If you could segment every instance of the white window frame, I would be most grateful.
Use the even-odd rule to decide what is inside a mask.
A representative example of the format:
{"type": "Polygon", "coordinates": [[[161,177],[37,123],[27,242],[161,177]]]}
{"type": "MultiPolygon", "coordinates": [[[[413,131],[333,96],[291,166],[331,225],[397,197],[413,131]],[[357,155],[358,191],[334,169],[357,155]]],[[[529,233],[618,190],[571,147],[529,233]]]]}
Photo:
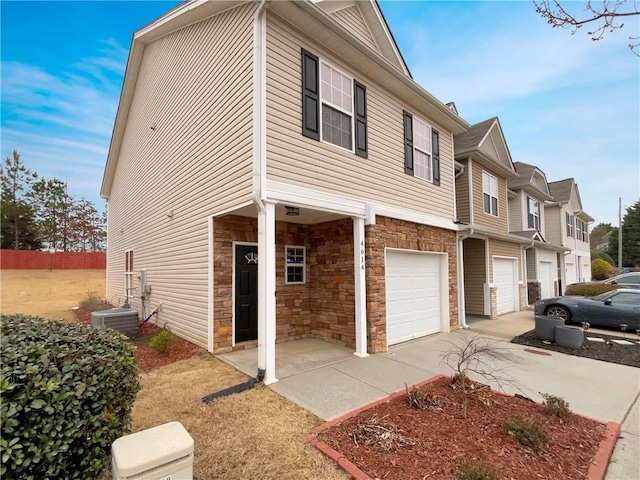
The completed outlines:
{"type": "Polygon", "coordinates": [[[285,245],[285,284],[302,284],[306,283],[306,247],[297,245],[285,245]],[[289,271],[290,267],[299,267],[302,266],[302,281],[289,281],[289,271]],[[302,264],[298,263],[289,263],[289,249],[302,250],[302,264]]]}
{"type": "Polygon", "coordinates": [[[125,279],[125,295],[127,303],[129,303],[129,299],[133,290],[133,278],[134,274],[133,261],[134,260],[133,249],[125,250],[125,265],[124,269],[125,279]]]}
{"type": "Polygon", "coordinates": [[[568,238],[575,238],[575,220],[574,215],[572,215],[568,213],[566,213],[566,234],[568,238]]]}
{"type": "Polygon", "coordinates": [[[541,215],[540,202],[534,198],[528,197],[528,207],[527,224],[528,228],[533,228],[537,231],[541,231],[541,215]],[[533,226],[529,224],[529,214],[531,214],[533,218],[533,226]]]}
{"type": "Polygon", "coordinates": [[[318,72],[319,81],[320,121],[320,141],[354,154],[355,133],[354,116],[354,78],[332,64],[323,59],[319,59],[319,74],[318,72]],[[330,107],[350,117],[351,141],[351,145],[349,149],[324,139],[323,114],[323,105],[330,107]],[[351,100],[349,104],[350,111],[324,98],[326,90],[325,82],[323,80],[323,66],[326,66],[347,78],[349,80],[350,96],[351,100]]]}
{"type": "Polygon", "coordinates": [[[433,181],[433,152],[432,137],[433,139],[432,127],[429,123],[414,115],[413,118],[413,140],[414,158],[413,173],[415,177],[431,182],[433,181]],[[419,155],[424,155],[427,157],[425,162],[419,161],[419,155]],[[420,129],[417,127],[420,127],[425,130],[424,136],[418,133],[420,129]],[[419,141],[420,138],[424,138],[424,142],[419,141]]]}
{"type": "Polygon", "coordinates": [[[491,215],[497,217],[499,216],[498,195],[498,178],[486,171],[482,171],[482,186],[483,196],[482,200],[483,206],[483,212],[488,215],[491,215]],[[489,211],[487,212],[485,205],[485,195],[489,196],[489,211]],[[493,211],[493,200],[495,197],[495,214],[493,211]],[[492,186],[495,181],[495,190],[492,186]],[[495,195],[493,194],[495,191],[495,195]]]}

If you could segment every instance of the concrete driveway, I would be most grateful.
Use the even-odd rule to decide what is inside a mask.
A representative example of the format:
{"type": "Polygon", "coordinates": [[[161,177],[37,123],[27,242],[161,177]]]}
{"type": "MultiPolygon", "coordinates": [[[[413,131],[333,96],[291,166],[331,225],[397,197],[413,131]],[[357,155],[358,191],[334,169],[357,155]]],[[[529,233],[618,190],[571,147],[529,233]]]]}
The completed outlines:
{"type": "MultiPolygon", "coordinates": [[[[622,424],[622,433],[606,476],[608,480],[640,480],[640,421],[638,417],[638,396],[640,392],[640,369],[604,362],[508,343],[509,339],[533,328],[533,312],[527,311],[505,315],[494,321],[484,320],[469,321],[470,329],[438,334],[390,347],[388,352],[361,358],[355,357],[350,349],[311,339],[279,344],[276,351],[276,375],[280,381],[269,386],[275,391],[305,408],[321,418],[329,420],[437,374],[451,374],[453,370],[441,361],[444,354],[478,334],[496,339],[500,348],[508,349],[511,360],[497,363],[495,368],[504,368],[506,372],[519,386],[503,385],[505,393],[521,393],[537,401],[542,401],[541,393],[553,394],[565,398],[574,412],[606,422],[611,421],[622,424]]],[[[256,371],[256,352],[250,350],[221,355],[219,357],[252,377],[256,371]]]]}

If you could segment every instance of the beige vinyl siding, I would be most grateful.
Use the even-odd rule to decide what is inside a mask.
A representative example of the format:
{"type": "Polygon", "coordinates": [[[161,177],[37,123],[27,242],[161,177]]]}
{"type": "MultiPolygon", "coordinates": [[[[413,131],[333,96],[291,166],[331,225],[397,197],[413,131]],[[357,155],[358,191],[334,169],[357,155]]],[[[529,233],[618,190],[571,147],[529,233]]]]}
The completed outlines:
{"type": "Polygon", "coordinates": [[[497,231],[507,233],[508,231],[508,216],[506,186],[506,180],[494,172],[485,168],[478,164],[474,164],[472,170],[474,221],[474,225],[489,227],[497,231]],[[482,176],[483,172],[487,172],[497,178],[498,182],[498,215],[497,217],[484,212],[483,197],[483,189],[482,176]]]}
{"type": "Polygon", "coordinates": [[[521,248],[519,244],[493,239],[489,239],[489,249],[490,263],[489,267],[490,277],[490,283],[494,283],[496,281],[493,277],[493,256],[514,258],[517,259],[518,267],[518,281],[522,280],[522,269],[521,248]]]}
{"type": "Polygon", "coordinates": [[[523,190],[518,190],[515,197],[508,200],[509,204],[509,231],[520,231],[524,230],[523,194],[523,190]]]}
{"type": "Polygon", "coordinates": [[[464,278],[465,308],[466,314],[479,315],[484,315],[484,289],[486,272],[485,255],[485,241],[478,239],[472,239],[470,238],[463,241],[464,278]]]}
{"type": "Polygon", "coordinates": [[[463,173],[455,180],[456,192],[456,198],[457,216],[459,221],[467,223],[471,223],[470,214],[469,185],[469,177],[468,161],[463,161],[464,169],[463,173]]]}
{"type": "MultiPolygon", "coordinates": [[[[375,203],[451,219],[454,215],[452,135],[438,125],[433,125],[440,133],[440,164],[441,186],[431,183],[404,173],[403,109],[411,110],[388,92],[383,90],[370,79],[361,75],[326,53],[321,48],[272,17],[268,17],[267,46],[267,173],[268,179],[375,203]],[[333,145],[307,138],[301,134],[301,78],[300,51],[302,47],[318,55],[366,85],[367,90],[368,136],[368,158],[363,158],[333,145]]],[[[412,111],[416,115],[423,117],[420,112],[412,111]]]]}
{"type": "Polygon", "coordinates": [[[563,236],[562,232],[564,227],[564,217],[560,219],[561,209],[557,206],[543,208],[544,210],[545,232],[546,232],[545,239],[548,242],[557,245],[561,245],[562,243],[563,236]]]}
{"type": "Polygon", "coordinates": [[[353,6],[334,12],[331,16],[339,23],[360,40],[375,51],[380,52],[374,41],[367,25],[363,18],[357,5],[353,5],[353,6]]]}
{"type": "Polygon", "coordinates": [[[533,249],[528,249],[525,254],[527,279],[529,281],[536,281],[538,277],[538,270],[536,262],[536,254],[533,249]]]}
{"type": "MultiPolygon", "coordinates": [[[[168,34],[146,46],[122,144],[108,204],[108,253],[107,296],[112,299],[124,300],[124,251],[131,248],[134,252],[134,270],[146,269],[152,292],[145,302],[146,314],[162,302],[163,308],[156,321],[163,326],[166,322],[174,332],[203,347],[207,347],[208,295],[208,217],[215,212],[250,200],[252,185],[252,16],[254,5],[245,5],[168,34]]],[[[135,299],[132,306],[141,309],[140,299],[135,299]]]]}

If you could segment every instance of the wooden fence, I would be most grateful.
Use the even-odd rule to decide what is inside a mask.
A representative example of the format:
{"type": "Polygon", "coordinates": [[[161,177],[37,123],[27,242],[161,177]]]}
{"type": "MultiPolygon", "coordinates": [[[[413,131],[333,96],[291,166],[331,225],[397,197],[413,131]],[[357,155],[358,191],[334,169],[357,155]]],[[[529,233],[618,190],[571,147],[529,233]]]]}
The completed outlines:
{"type": "Polygon", "coordinates": [[[56,252],[52,254],[48,251],[10,250],[1,249],[0,252],[0,269],[27,269],[50,270],[94,269],[106,269],[106,252],[89,253],[73,252],[56,252]]]}

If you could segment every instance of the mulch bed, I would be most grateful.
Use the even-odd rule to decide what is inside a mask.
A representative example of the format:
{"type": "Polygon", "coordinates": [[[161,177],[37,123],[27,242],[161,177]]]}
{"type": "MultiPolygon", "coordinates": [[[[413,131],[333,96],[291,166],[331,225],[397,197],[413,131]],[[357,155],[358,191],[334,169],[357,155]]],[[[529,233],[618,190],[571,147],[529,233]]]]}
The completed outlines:
{"type": "Polygon", "coordinates": [[[374,479],[453,479],[457,470],[464,460],[496,469],[500,479],[533,479],[574,480],[587,478],[588,470],[605,432],[605,424],[573,414],[566,420],[544,414],[540,405],[530,401],[496,393],[491,394],[491,406],[485,405],[480,397],[470,396],[467,419],[462,418],[461,391],[451,388],[451,378],[441,378],[422,387],[441,401],[436,409],[421,410],[410,406],[406,394],[399,395],[387,402],[378,404],[317,433],[317,440],[328,445],[374,479]],[[502,421],[515,415],[521,415],[536,422],[553,440],[545,452],[537,454],[532,450],[519,444],[517,440],[502,430],[502,421]],[[363,425],[372,419],[382,419],[395,425],[405,441],[387,451],[376,444],[365,446],[353,436],[355,432],[362,432],[363,425]]]}
{"type": "MultiPolygon", "coordinates": [[[[137,336],[131,340],[135,348],[134,353],[140,370],[144,372],[148,372],[155,368],[170,364],[176,361],[183,360],[202,354],[206,351],[198,346],[191,343],[186,340],[179,338],[169,353],[161,353],[150,348],[147,344],[150,338],[162,330],[151,323],[147,323],[140,328],[137,336]]],[[[87,325],[91,325],[91,311],[82,309],[76,310],[76,317],[79,322],[87,325]]]]}
{"type": "Polygon", "coordinates": [[[635,344],[633,345],[619,345],[611,342],[611,340],[621,340],[624,338],[617,336],[611,336],[603,334],[586,332],[586,336],[603,338],[605,342],[596,342],[585,340],[581,349],[572,349],[559,346],[552,342],[548,342],[540,340],[535,336],[535,331],[532,330],[512,339],[511,342],[516,344],[525,345],[572,355],[640,368],[640,343],[639,345],[636,333],[627,335],[626,340],[635,344]]]}

